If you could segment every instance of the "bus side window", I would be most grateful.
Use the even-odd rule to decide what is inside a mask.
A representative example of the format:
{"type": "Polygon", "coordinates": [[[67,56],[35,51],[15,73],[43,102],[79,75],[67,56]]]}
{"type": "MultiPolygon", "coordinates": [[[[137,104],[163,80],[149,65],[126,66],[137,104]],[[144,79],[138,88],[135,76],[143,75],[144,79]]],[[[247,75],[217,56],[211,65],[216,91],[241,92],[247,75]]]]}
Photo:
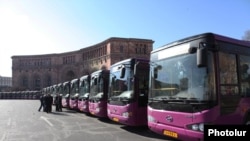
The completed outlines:
{"type": "Polygon", "coordinates": [[[220,83],[221,87],[220,87],[222,96],[223,95],[237,95],[239,94],[238,85],[237,87],[238,82],[236,62],[236,55],[232,54],[224,53],[220,52],[219,55],[219,59],[220,77],[220,83]]]}
{"type": "Polygon", "coordinates": [[[239,70],[240,69],[239,71],[240,75],[239,73],[241,84],[241,95],[244,96],[250,97],[250,70],[249,66],[250,62],[249,59],[250,61],[250,57],[246,56],[240,56],[240,66],[239,70]]]}

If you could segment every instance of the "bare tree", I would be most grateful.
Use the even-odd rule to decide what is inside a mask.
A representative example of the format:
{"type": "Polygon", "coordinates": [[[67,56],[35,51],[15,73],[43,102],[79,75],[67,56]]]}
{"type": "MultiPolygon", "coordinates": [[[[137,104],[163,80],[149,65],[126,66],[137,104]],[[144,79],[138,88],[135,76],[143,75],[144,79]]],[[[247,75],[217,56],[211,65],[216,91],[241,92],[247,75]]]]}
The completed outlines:
{"type": "Polygon", "coordinates": [[[242,39],[248,41],[250,41],[250,30],[246,30],[248,31],[245,31],[245,33],[242,39]]]}

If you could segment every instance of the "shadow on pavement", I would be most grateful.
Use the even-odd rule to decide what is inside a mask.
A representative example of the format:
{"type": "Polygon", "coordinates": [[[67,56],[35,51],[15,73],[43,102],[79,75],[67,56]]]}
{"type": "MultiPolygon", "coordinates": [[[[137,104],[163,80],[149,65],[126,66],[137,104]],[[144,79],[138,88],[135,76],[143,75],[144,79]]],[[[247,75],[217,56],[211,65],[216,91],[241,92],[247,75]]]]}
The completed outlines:
{"type": "Polygon", "coordinates": [[[149,130],[150,129],[146,126],[137,126],[139,127],[135,126],[137,127],[133,126],[122,126],[121,128],[129,132],[142,136],[149,138],[159,139],[173,141],[179,141],[168,137],[165,137],[167,136],[157,134],[149,130]]]}

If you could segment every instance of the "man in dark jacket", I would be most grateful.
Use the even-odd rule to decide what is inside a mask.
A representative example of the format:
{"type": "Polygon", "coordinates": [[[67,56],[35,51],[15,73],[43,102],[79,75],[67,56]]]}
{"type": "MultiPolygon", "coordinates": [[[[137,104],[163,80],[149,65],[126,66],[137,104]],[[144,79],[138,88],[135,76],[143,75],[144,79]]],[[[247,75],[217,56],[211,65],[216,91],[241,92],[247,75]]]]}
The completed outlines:
{"type": "Polygon", "coordinates": [[[47,108],[48,112],[52,112],[53,98],[49,93],[48,95],[47,101],[48,100],[47,102],[49,103],[47,103],[48,109],[47,108]]]}
{"type": "Polygon", "coordinates": [[[40,112],[41,109],[43,108],[44,111],[44,96],[42,94],[40,97],[40,106],[38,110],[40,112]]]}
{"type": "Polygon", "coordinates": [[[55,97],[54,104],[55,102],[56,111],[59,111],[59,95],[58,93],[55,97]]]}

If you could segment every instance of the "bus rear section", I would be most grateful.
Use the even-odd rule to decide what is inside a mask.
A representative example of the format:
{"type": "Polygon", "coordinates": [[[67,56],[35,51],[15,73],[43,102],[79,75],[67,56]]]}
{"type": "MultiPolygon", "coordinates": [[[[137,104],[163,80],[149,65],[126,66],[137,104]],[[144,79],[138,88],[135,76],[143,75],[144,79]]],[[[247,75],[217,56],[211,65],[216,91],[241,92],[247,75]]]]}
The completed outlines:
{"type": "Polygon", "coordinates": [[[91,114],[98,117],[105,118],[107,117],[107,97],[108,93],[109,77],[109,70],[100,70],[96,71],[91,74],[90,87],[90,92],[89,99],[88,104],[89,102],[89,110],[90,114],[91,114]]]}
{"type": "Polygon", "coordinates": [[[79,91],[78,106],[78,110],[85,113],[89,113],[89,108],[88,103],[89,99],[90,87],[90,75],[85,75],[80,78],[79,87],[79,91]]]}
{"type": "Polygon", "coordinates": [[[112,120],[119,123],[126,125],[133,126],[143,126],[147,125],[147,112],[148,92],[149,70],[149,59],[131,58],[119,62],[115,64],[110,67],[110,85],[107,109],[108,107],[108,117],[112,120]]]}
{"type": "Polygon", "coordinates": [[[180,40],[166,45],[151,52],[150,63],[150,89],[148,103],[148,125],[149,129],[156,133],[179,140],[188,141],[199,141],[204,140],[204,126],[208,124],[217,125],[225,125],[250,124],[250,78],[249,69],[245,75],[247,75],[248,80],[245,80],[242,74],[245,72],[240,68],[244,64],[250,65],[250,43],[211,33],[205,33],[180,40]],[[248,81],[246,85],[244,81],[248,81]]]}
{"type": "Polygon", "coordinates": [[[78,110],[78,105],[79,89],[79,80],[80,79],[76,78],[72,80],[71,79],[70,86],[70,93],[69,104],[69,108],[73,110],[78,110]]]}

